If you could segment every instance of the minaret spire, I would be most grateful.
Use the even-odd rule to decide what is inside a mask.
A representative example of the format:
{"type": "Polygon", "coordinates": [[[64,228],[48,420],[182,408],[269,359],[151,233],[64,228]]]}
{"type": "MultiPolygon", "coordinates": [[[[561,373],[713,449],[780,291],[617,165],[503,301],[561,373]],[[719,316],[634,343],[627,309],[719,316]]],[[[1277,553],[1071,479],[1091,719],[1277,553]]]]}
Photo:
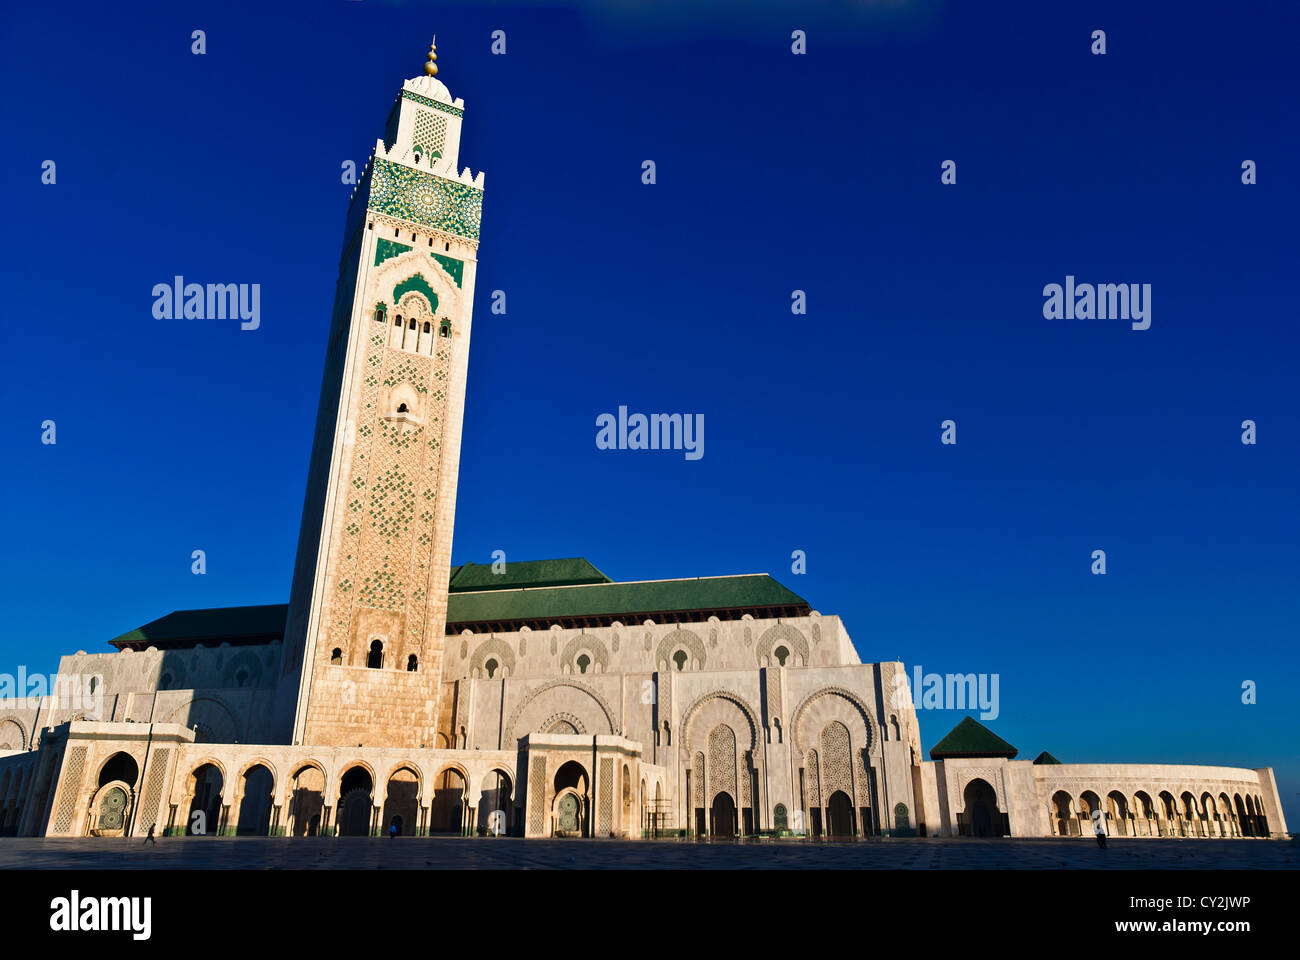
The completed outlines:
{"type": "Polygon", "coordinates": [[[436,51],[436,34],[432,39],[430,48],[424,68],[425,75],[432,77],[437,75],[438,68],[435,62],[437,58],[436,51]]]}

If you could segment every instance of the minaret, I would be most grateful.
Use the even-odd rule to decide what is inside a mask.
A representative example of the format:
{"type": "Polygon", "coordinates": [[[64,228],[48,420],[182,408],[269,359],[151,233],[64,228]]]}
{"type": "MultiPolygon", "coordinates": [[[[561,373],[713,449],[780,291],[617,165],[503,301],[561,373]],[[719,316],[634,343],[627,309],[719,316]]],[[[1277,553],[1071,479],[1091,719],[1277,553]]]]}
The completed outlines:
{"type": "Polygon", "coordinates": [[[463,106],[437,78],[436,47],[431,45],[423,75],[404,83],[385,130],[353,194],[347,221],[286,629],[284,660],[275,708],[287,741],[319,745],[432,747],[435,743],[457,479],[484,175],[457,170],[463,106]]]}

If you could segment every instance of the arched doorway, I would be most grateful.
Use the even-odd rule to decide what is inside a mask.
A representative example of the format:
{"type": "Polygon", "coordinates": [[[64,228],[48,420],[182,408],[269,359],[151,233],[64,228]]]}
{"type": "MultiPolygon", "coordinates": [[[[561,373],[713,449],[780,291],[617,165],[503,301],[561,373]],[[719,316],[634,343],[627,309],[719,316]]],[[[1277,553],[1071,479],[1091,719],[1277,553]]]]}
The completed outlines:
{"type": "Polygon", "coordinates": [[[212,763],[203,763],[191,773],[189,786],[192,799],[187,816],[185,833],[190,836],[217,835],[221,832],[222,796],[224,778],[220,769],[212,763]]]}
{"type": "Polygon", "coordinates": [[[1058,836],[1067,836],[1073,833],[1077,833],[1077,823],[1074,819],[1072,809],[1072,798],[1065,790],[1059,790],[1053,795],[1051,803],[1055,831],[1058,836]]]}
{"type": "Polygon", "coordinates": [[[1003,832],[1002,815],[997,804],[996,794],[991,785],[982,778],[975,778],[968,783],[963,793],[965,806],[963,813],[959,815],[959,835],[979,837],[1001,836],[1003,832]]]}
{"type": "Polygon", "coordinates": [[[260,763],[244,772],[242,779],[242,793],[236,830],[236,836],[268,836],[270,829],[270,822],[273,798],[274,779],[269,769],[260,763]]]}
{"type": "Polygon", "coordinates": [[[828,798],[827,807],[827,835],[831,837],[850,837],[854,836],[853,811],[852,803],[846,792],[837,790],[828,798]]]}
{"type": "Polygon", "coordinates": [[[320,769],[310,764],[299,769],[293,776],[293,790],[290,802],[290,814],[292,818],[292,835],[296,837],[313,836],[319,835],[320,824],[324,801],[324,778],[320,769]]]}
{"type": "Polygon", "coordinates": [[[99,789],[94,797],[91,813],[92,833],[97,836],[123,836],[130,832],[136,783],[138,778],[138,765],[130,754],[119,752],[108,759],[100,769],[97,784],[99,789]]]}
{"type": "Polygon", "coordinates": [[[1097,794],[1088,789],[1081,794],[1078,801],[1081,830],[1088,836],[1095,834],[1096,824],[1101,820],[1101,801],[1097,794]]]}
{"type": "Polygon", "coordinates": [[[512,794],[512,785],[510,777],[500,770],[493,769],[486,774],[482,782],[477,815],[477,832],[481,835],[499,836],[509,834],[511,826],[512,794]]]}
{"type": "Polygon", "coordinates": [[[1144,791],[1138,791],[1134,794],[1135,808],[1135,823],[1139,835],[1149,836],[1157,834],[1154,816],[1154,804],[1149,794],[1144,791]]]}
{"type": "Polygon", "coordinates": [[[463,828],[465,803],[467,791],[466,780],[459,770],[449,767],[438,774],[435,779],[433,800],[430,811],[430,832],[460,834],[463,828]]]}
{"type": "Polygon", "coordinates": [[[373,815],[373,780],[368,770],[360,766],[354,766],[344,773],[340,786],[337,821],[339,836],[357,836],[366,837],[371,835],[371,823],[373,815]]]}
{"type": "Polygon", "coordinates": [[[101,768],[97,786],[103,786],[113,781],[122,781],[135,789],[138,776],[138,765],[132,756],[124,752],[120,752],[113,755],[101,768]]]}
{"type": "Polygon", "coordinates": [[[585,768],[576,761],[568,761],[557,770],[554,782],[556,797],[553,807],[553,831],[556,836],[587,836],[589,826],[587,813],[589,780],[585,768]]]}
{"type": "Polygon", "coordinates": [[[723,791],[715,795],[710,811],[711,831],[711,836],[723,839],[734,839],[736,835],[737,823],[737,813],[735,803],[729,793],[723,791]]]}
{"type": "Polygon", "coordinates": [[[1108,832],[1123,836],[1128,835],[1129,809],[1127,799],[1120,791],[1114,790],[1108,793],[1106,803],[1108,832]]]}
{"type": "Polygon", "coordinates": [[[418,806],[419,778],[413,769],[404,766],[393,772],[387,783],[386,797],[382,818],[383,832],[387,835],[392,833],[392,828],[396,826],[396,835],[401,836],[415,833],[418,826],[418,806]]]}

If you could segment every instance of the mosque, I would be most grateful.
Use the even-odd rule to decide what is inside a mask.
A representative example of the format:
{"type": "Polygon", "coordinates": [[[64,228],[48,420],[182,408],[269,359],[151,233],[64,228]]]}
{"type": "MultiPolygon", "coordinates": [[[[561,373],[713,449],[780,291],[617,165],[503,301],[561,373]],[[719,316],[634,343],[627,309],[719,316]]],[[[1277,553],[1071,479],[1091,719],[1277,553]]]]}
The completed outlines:
{"type": "Polygon", "coordinates": [[[973,719],[963,720],[924,757],[902,662],[863,663],[840,617],[821,613],[767,573],[618,583],[583,558],[452,566],[451,553],[484,178],[458,166],[464,104],[439,80],[434,47],[422,75],[404,83],[349,205],[291,594],[287,604],[173,612],[109,641],[113,651],[65,655],[52,693],[0,700],[0,835],[66,837],[206,834],[305,837],[450,834],[587,837],[1087,836],[1099,825],[1112,835],[1161,837],[1284,836],[1286,830],[1272,768],[1060,763],[1045,752],[1032,761],[973,719]]]}

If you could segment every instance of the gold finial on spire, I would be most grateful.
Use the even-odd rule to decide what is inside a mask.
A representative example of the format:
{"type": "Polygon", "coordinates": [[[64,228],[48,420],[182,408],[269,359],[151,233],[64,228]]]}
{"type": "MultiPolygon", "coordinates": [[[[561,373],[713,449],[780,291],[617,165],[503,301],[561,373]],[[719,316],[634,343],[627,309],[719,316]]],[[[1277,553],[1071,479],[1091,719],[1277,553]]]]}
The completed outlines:
{"type": "Polygon", "coordinates": [[[434,35],[431,44],[424,70],[425,75],[432,77],[437,75],[438,69],[435,62],[437,58],[436,51],[436,35],[434,35]]]}

